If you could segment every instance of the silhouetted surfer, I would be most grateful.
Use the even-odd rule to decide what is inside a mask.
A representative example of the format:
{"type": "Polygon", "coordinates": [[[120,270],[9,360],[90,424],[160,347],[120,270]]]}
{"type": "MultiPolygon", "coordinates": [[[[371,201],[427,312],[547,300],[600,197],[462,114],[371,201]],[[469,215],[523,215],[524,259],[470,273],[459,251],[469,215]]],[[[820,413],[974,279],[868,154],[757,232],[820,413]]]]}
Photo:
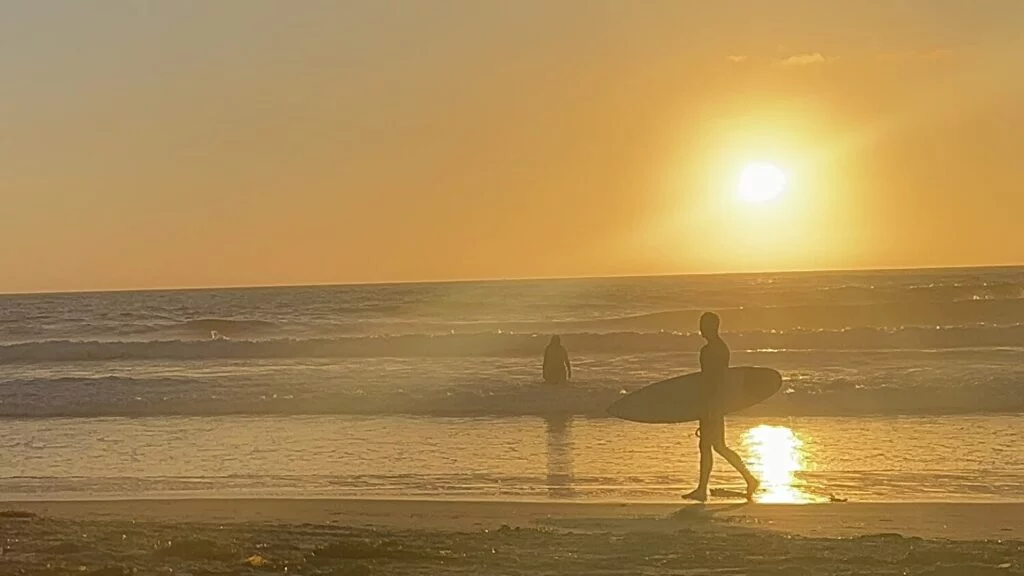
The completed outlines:
{"type": "Polygon", "coordinates": [[[724,388],[726,375],[730,360],[729,348],[719,335],[720,319],[716,314],[708,312],[702,315],[700,321],[700,332],[707,342],[700,351],[700,360],[703,391],[706,402],[705,410],[699,421],[700,475],[698,487],[682,497],[703,502],[707,500],[709,480],[713,464],[713,451],[724,457],[743,477],[747,484],[746,496],[750,501],[760,484],[737,454],[727,446],[725,439],[724,409],[720,392],[724,388]]]}
{"type": "Polygon", "coordinates": [[[556,335],[551,338],[549,345],[546,348],[544,353],[543,370],[543,376],[546,383],[553,384],[564,384],[571,378],[572,372],[567,350],[561,344],[560,337],[556,335]]]}

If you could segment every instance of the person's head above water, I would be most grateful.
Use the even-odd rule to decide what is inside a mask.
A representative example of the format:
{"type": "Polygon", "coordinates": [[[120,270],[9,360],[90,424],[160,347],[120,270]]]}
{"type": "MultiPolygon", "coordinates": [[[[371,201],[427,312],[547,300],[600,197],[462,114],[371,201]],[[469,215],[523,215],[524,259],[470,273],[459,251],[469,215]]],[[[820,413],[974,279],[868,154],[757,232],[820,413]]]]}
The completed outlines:
{"type": "Polygon", "coordinates": [[[552,346],[560,346],[561,344],[560,340],[560,336],[556,335],[554,335],[553,337],[552,335],[549,345],[552,346]]]}
{"type": "Polygon", "coordinates": [[[700,319],[700,332],[703,337],[708,338],[717,337],[719,332],[720,324],[720,319],[717,314],[710,312],[705,312],[700,319]]]}

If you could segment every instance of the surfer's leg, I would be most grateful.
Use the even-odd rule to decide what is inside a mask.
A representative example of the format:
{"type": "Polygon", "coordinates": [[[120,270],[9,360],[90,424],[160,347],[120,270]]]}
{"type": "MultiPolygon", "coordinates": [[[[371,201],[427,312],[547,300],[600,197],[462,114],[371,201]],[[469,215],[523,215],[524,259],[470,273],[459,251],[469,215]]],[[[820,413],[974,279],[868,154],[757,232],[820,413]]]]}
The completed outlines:
{"type": "Polygon", "coordinates": [[[714,428],[714,424],[708,421],[700,420],[700,439],[699,443],[700,455],[700,475],[698,487],[690,493],[683,496],[684,499],[696,500],[702,502],[707,500],[708,486],[713,464],[713,448],[715,435],[714,428]]]}
{"type": "Polygon", "coordinates": [[[747,498],[751,498],[758,488],[760,484],[758,480],[752,474],[737,453],[727,446],[725,439],[725,433],[724,418],[722,418],[715,429],[715,435],[713,439],[714,450],[719,454],[742,475],[747,485],[747,498]]]}

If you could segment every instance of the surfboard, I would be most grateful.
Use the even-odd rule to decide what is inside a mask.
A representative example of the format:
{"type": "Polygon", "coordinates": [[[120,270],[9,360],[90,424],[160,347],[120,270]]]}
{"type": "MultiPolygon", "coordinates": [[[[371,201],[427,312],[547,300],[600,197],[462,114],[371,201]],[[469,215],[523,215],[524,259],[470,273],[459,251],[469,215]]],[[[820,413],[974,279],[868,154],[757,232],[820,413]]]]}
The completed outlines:
{"type": "MultiPolygon", "coordinates": [[[[624,396],[611,405],[607,410],[608,414],[621,419],[645,423],[678,423],[698,420],[702,409],[699,392],[701,374],[697,372],[654,383],[624,396]]],[[[727,371],[722,400],[727,414],[745,409],[764,401],[776,393],[781,387],[781,374],[771,368],[743,366],[732,367],[727,371]]]]}

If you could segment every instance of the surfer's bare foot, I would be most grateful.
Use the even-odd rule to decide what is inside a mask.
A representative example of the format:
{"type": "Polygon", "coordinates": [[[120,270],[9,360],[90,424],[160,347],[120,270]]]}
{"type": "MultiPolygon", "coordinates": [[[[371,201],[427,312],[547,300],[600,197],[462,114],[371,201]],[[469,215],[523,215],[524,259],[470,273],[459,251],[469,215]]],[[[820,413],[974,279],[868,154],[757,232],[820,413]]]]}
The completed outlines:
{"type": "Polygon", "coordinates": [[[760,487],[761,484],[759,480],[755,479],[751,479],[748,483],[746,493],[746,497],[748,502],[753,502],[753,497],[754,495],[760,487]]]}
{"type": "Polygon", "coordinates": [[[698,488],[689,493],[682,496],[682,499],[695,501],[700,502],[706,502],[708,498],[707,490],[698,488]]]}

